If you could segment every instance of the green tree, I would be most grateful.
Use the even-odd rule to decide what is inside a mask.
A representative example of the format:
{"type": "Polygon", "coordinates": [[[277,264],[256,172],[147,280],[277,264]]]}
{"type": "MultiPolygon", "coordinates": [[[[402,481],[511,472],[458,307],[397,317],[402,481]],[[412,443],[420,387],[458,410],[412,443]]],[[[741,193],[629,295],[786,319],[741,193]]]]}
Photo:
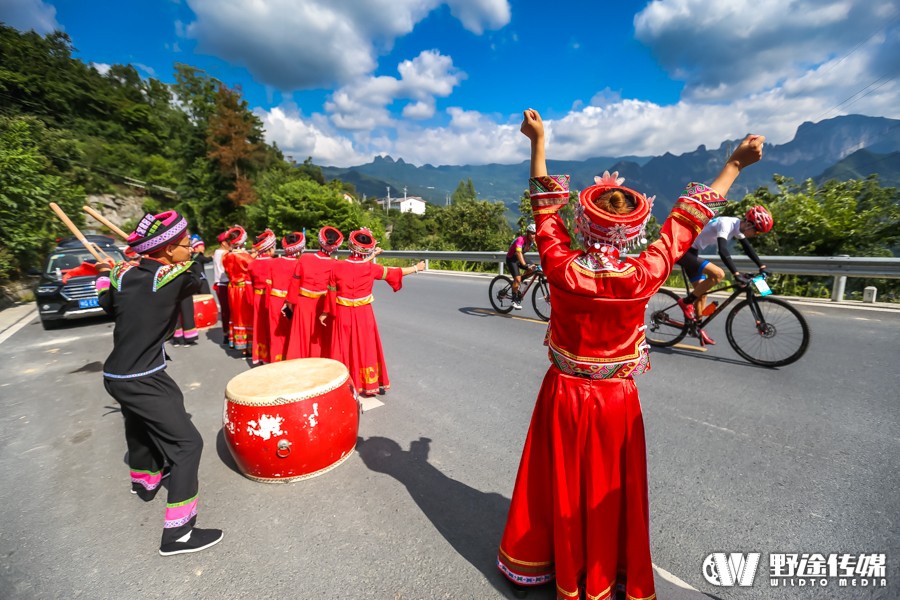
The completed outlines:
{"type": "Polygon", "coordinates": [[[246,207],[246,220],[250,232],[256,234],[269,227],[280,237],[292,231],[306,231],[310,245],[314,246],[315,235],[322,226],[329,225],[337,228],[346,234],[361,227],[368,227],[379,241],[384,239],[384,229],[380,221],[370,213],[363,210],[358,203],[346,200],[339,182],[332,182],[324,186],[291,169],[271,169],[261,177],[257,185],[258,201],[246,207]]]}
{"type": "Polygon", "coordinates": [[[0,118],[0,279],[16,278],[27,268],[37,266],[56,238],[68,234],[68,230],[50,211],[48,204],[55,201],[77,224],[84,220],[80,207],[84,199],[84,192],[53,172],[52,162],[39,151],[39,139],[48,132],[39,120],[28,117],[0,118]]]}
{"type": "Polygon", "coordinates": [[[451,203],[456,204],[466,202],[471,202],[476,200],[477,194],[471,178],[466,181],[460,181],[456,189],[451,196],[451,203]]]}
{"type": "Polygon", "coordinates": [[[443,208],[437,215],[437,225],[442,238],[452,243],[457,249],[465,251],[482,251],[506,249],[513,237],[513,233],[506,219],[506,207],[501,203],[473,200],[459,203],[443,208]]]}

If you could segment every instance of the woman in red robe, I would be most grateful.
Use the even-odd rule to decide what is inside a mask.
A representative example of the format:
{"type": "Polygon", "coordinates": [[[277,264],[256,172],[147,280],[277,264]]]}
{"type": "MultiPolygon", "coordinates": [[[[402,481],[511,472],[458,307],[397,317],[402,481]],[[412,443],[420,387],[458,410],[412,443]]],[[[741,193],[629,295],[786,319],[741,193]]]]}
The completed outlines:
{"type": "Polygon", "coordinates": [[[423,270],[425,266],[423,261],[412,267],[390,268],[369,262],[375,250],[376,242],[367,229],[351,232],[349,237],[350,257],[334,266],[329,287],[327,312],[332,316],[331,358],[343,362],[348,368],[351,378],[359,393],[365,395],[374,395],[389,388],[390,384],[374,313],[371,305],[373,301],[372,289],[375,279],[385,280],[395,292],[401,288],[403,276],[423,270]]]}
{"type": "Polygon", "coordinates": [[[249,266],[249,273],[253,290],[253,329],[251,359],[252,364],[270,363],[269,308],[269,301],[272,284],[272,266],[274,261],[273,257],[276,243],[275,234],[268,228],[257,237],[253,247],[256,256],[249,266]]]}
{"type": "Polygon", "coordinates": [[[329,357],[330,347],[330,331],[319,322],[319,315],[325,312],[325,301],[332,270],[337,261],[333,255],[343,242],[344,236],[338,229],[326,225],[318,233],[319,250],[313,253],[303,253],[297,262],[288,292],[287,302],[293,312],[287,352],[287,359],[329,357]]]}
{"type": "Polygon", "coordinates": [[[525,587],[556,580],[557,597],[568,600],[581,597],[608,600],[623,592],[627,599],[653,599],[655,595],[650,549],[646,450],[641,409],[633,377],[650,369],[643,313],[648,299],[662,286],[675,264],[719,207],[741,169],[761,158],[763,136],[747,136],[711,185],[690,183],[661,227],[660,238],[637,257],[620,258],[620,253],[641,241],[653,200],[621,185],[624,180],[608,174],[580,193],[576,214],[577,233],[586,250],[571,250],[569,235],[559,212],[569,201],[568,176],[547,176],[542,121],[536,111],[526,110],[521,132],[531,139],[531,204],[537,228],[536,239],[542,265],[550,284],[553,312],[546,340],[551,364],[539,392],[525,444],[498,558],[498,568],[512,581],[517,595],[524,595],[525,587]]]}
{"type": "Polygon", "coordinates": [[[285,360],[291,325],[291,321],[283,310],[296,267],[300,255],[305,247],[305,235],[300,232],[293,232],[284,237],[281,243],[284,250],[284,256],[274,258],[271,262],[271,285],[268,308],[269,354],[271,363],[285,360]]]}
{"type": "Polygon", "coordinates": [[[249,354],[252,337],[253,317],[253,299],[249,267],[253,257],[242,248],[248,236],[243,228],[236,225],[229,232],[230,250],[222,257],[223,267],[229,279],[228,286],[228,296],[230,312],[229,337],[229,345],[237,350],[243,351],[245,355],[249,354]]]}

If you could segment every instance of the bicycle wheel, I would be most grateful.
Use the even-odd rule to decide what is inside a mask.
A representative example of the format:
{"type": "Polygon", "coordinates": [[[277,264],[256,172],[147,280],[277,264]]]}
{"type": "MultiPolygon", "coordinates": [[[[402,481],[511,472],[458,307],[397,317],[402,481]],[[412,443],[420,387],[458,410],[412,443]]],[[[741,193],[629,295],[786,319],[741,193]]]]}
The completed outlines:
{"type": "Polygon", "coordinates": [[[775,367],[791,364],[803,356],[808,347],[810,336],[809,328],[804,318],[793,306],[782,300],[775,298],[759,297],[752,300],[746,299],[737,304],[727,317],[725,328],[729,343],[739,355],[752,363],[764,366],[775,367]]]}
{"type": "Polygon", "coordinates": [[[498,275],[491,281],[489,289],[489,297],[492,307],[499,313],[504,314],[509,313],[513,309],[512,304],[512,281],[508,276],[498,275]]]}
{"type": "Polygon", "coordinates": [[[532,302],[534,310],[541,319],[549,322],[551,309],[550,300],[550,290],[548,281],[544,277],[540,277],[535,283],[532,295],[532,302]]]}
{"type": "Polygon", "coordinates": [[[649,299],[645,313],[645,320],[646,326],[645,335],[648,343],[653,346],[664,347],[672,346],[682,340],[688,334],[688,328],[683,311],[677,304],[678,296],[669,290],[660,289],[649,299]]]}

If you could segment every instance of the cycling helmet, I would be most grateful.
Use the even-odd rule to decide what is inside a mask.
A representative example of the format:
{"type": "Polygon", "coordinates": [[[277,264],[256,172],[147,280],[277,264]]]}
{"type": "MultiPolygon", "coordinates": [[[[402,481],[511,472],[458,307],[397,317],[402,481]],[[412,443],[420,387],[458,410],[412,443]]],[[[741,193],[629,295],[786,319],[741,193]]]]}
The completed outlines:
{"type": "Polygon", "coordinates": [[[529,233],[536,233],[536,228],[535,224],[531,223],[526,227],[526,232],[529,233]]]}
{"type": "Polygon", "coordinates": [[[764,207],[760,205],[757,205],[748,210],[745,217],[754,227],[758,233],[767,233],[773,228],[774,222],[770,212],[764,207]]]}

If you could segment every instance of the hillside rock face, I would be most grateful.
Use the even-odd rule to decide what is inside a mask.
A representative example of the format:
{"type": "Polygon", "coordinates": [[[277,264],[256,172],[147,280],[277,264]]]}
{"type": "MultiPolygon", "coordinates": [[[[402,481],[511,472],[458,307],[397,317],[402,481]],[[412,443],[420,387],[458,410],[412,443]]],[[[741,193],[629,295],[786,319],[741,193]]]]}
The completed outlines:
{"type": "MultiPolygon", "coordinates": [[[[127,196],[108,194],[100,195],[90,195],[86,197],[87,204],[99,212],[107,219],[121,228],[126,222],[134,223],[144,215],[143,205],[144,197],[136,196],[127,196]]],[[[101,231],[104,227],[92,218],[86,215],[86,221],[87,229],[101,231]]]]}
{"type": "MultiPolygon", "coordinates": [[[[879,174],[882,185],[895,186],[900,169],[900,120],[858,115],[846,115],[814,123],[802,123],[791,141],[780,145],[767,144],[764,160],[743,174],[732,189],[730,196],[737,199],[761,186],[771,186],[775,174],[801,181],[810,178],[819,179],[827,172],[833,175],[863,178],[873,173],[879,174]],[[860,151],[868,151],[867,158],[860,155],[860,151]]],[[[515,215],[528,177],[528,162],[511,165],[417,166],[386,156],[375,158],[372,163],[348,168],[322,167],[325,178],[352,182],[360,193],[381,197],[389,185],[394,191],[408,187],[409,192],[435,204],[442,204],[461,180],[472,179],[480,199],[504,202],[515,215]]],[[[667,215],[679,192],[688,181],[710,182],[741,139],[723,141],[716,149],[701,145],[696,150],[678,155],[667,153],[654,157],[598,157],[580,161],[559,161],[548,158],[548,168],[553,172],[570,174],[573,190],[588,184],[604,170],[617,171],[626,178],[626,185],[649,195],[657,195],[653,213],[660,219],[667,215]]]]}

